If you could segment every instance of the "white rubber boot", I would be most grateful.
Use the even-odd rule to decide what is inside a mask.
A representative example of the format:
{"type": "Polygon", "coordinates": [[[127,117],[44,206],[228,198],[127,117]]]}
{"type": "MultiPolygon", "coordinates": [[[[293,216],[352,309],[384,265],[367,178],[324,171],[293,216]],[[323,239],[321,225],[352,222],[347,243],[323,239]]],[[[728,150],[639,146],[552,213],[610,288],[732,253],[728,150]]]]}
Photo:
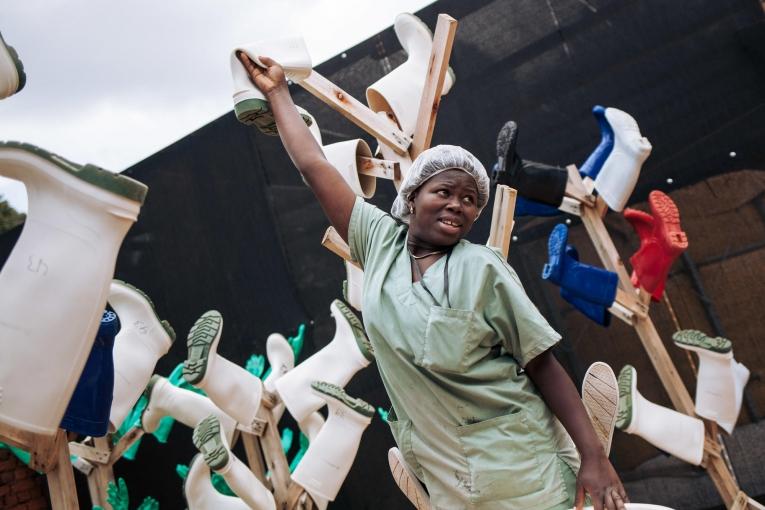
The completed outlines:
{"type": "Polygon", "coordinates": [[[334,300],[330,308],[336,324],[336,331],[333,339],[330,343],[276,381],[277,392],[295,421],[299,423],[306,419],[311,413],[321,408],[325,404],[324,400],[310,390],[312,381],[320,380],[343,387],[357,371],[368,366],[374,358],[373,350],[358,318],[342,301],[334,300]]]}
{"type": "Polygon", "coordinates": [[[675,333],[673,339],[677,347],[696,352],[699,358],[695,403],[696,413],[700,416],[715,421],[730,434],[733,430],[739,415],[743,398],[743,391],[751,373],[745,366],[734,359],[731,341],[722,337],[710,337],[698,330],[683,330],[675,333]]]}
{"type": "Polygon", "coordinates": [[[363,270],[347,261],[344,261],[346,272],[346,279],[344,283],[344,297],[349,304],[359,311],[362,312],[362,306],[363,288],[364,274],[363,270]]]}
{"type": "Polygon", "coordinates": [[[338,386],[324,382],[314,382],[311,386],[317,396],[328,404],[328,419],[317,436],[311,443],[305,455],[292,475],[292,479],[306,489],[311,494],[315,494],[326,500],[333,501],[348,473],[355,458],[363,431],[369,424],[374,413],[374,408],[362,400],[350,397],[338,386]]]}
{"type": "Polygon", "coordinates": [[[209,416],[200,422],[193,432],[193,442],[204,456],[205,463],[213,470],[222,476],[233,492],[247,504],[250,508],[258,510],[276,510],[276,505],[273,495],[257,478],[249,468],[232,453],[216,416],[209,416]]]}
{"type": "MultiPolygon", "coordinates": [[[[626,510],[676,510],[669,507],[658,505],[639,503],[625,503],[624,505],[626,510]]],[[[588,506],[583,509],[585,510],[594,510],[594,507],[588,506]]]]}
{"type": "Polygon", "coordinates": [[[120,319],[121,329],[116,337],[113,354],[115,375],[113,397],[110,415],[110,430],[114,431],[119,427],[148,384],[158,359],[167,353],[175,339],[175,332],[167,321],[160,320],[149,297],[138,288],[119,280],[113,280],[110,286],[108,301],[120,319]]]}
{"type": "Polygon", "coordinates": [[[228,442],[231,442],[236,426],[235,420],[226,414],[208,398],[189,390],[172,385],[167,379],[158,375],[153,375],[145,392],[148,402],[141,416],[141,426],[144,431],[150,433],[156,430],[162,418],[170,416],[179,422],[193,429],[206,417],[213,415],[217,417],[228,442]]]}
{"type": "Polygon", "coordinates": [[[636,389],[637,375],[633,366],[625,365],[620,372],[618,380],[619,388],[619,411],[615,427],[628,433],[638,435],[656,447],[686,462],[699,466],[703,458],[704,436],[704,425],[701,420],[655,404],[645,399],[636,389]]]}
{"type": "Polygon", "coordinates": [[[237,47],[232,52],[230,58],[230,65],[234,88],[233,96],[235,113],[239,121],[248,125],[255,125],[266,134],[277,135],[274,118],[267,100],[261,91],[252,83],[246,70],[237,57],[237,53],[241,51],[247,55],[254,63],[263,67],[259,57],[264,56],[272,59],[282,66],[287,79],[294,81],[301,81],[310,75],[312,71],[312,61],[304,40],[298,36],[292,36],[278,39],[258,42],[237,47]]]}
{"type": "MultiPolygon", "coordinates": [[[[264,381],[264,386],[267,391],[272,392],[276,392],[275,382],[294,367],[295,360],[294,353],[291,346],[284,336],[277,333],[272,333],[267,339],[266,345],[267,357],[271,371],[264,381]]],[[[285,409],[285,405],[281,402],[271,410],[277,425],[285,409]]]]}
{"type": "Polygon", "coordinates": [[[188,510],[250,510],[250,507],[240,498],[222,494],[216,490],[211,481],[211,472],[209,467],[205,462],[202,455],[198,454],[192,460],[189,466],[189,470],[183,485],[185,499],[188,506],[188,510]]]}
{"type": "Polygon", "coordinates": [[[372,157],[372,153],[367,143],[361,139],[349,140],[328,145],[323,145],[320,129],[315,118],[304,109],[298,106],[298,110],[304,118],[310,119],[309,130],[321,147],[326,159],[335,167],[356,195],[366,198],[372,197],[376,190],[376,177],[358,173],[362,166],[361,157],[372,157]]]}
{"type": "Polygon", "coordinates": [[[146,186],[127,177],[90,165],[78,165],[31,145],[12,142],[0,142],[0,175],[24,182],[28,194],[29,212],[21,234],[0,274],[0,421],[16,428],[52,436],[56,431],[90,352],[106,303],[109,284],[113,276],[117,252],[126,233],[136,219],[147,190],[146,186]]]}
{"type": "Polygon", "coordinates": [[[239,366],[216,353],[223,326],[223,319],[219,312],[213,310],[204,313],[196,322],[189,332],[187,343],[189,353],[183,367],[183,377],[189,383],[204,390],[213,403],[234,419],[245,429],[252,429],[261,401],[263,389],[262,381],[239,366]]]}
{"type": "MultiPolygon", "coordinates": [[[[419,18],[409,13],[402,13],[397,16],[394,23],[394,30],[399,41],[407,55],[407,60],[389,73],[367,88],[366,95],[367,103],[373,112],[389,112],[393,114],[405,136],[413,137],[421,97],[423,91],[431,53],[433,36],[428,27],[419,18]]],[[[443,83],[442,95],[447,94],[456,80],[453,72],[450,67],[443,83]]]]}
{"type": "Polygon", "coordinates": [[[638,124],[632,116],[615,108],[607,108],[605,112],[606,119],[614,131],[614,145],[595,180],[595,188],[611,209],[619,212],[623,210],[634,189],[639,176],[643,163],[651,153],[652,147],[648,139],[641,135],[638,124]]]}
{"type": "MultiPolygon", "coordinates": [[[[321,429],[325,425],[325,421],[322,415],[318,412],[312,412],[304,421],[297,423],[300,430],[308,439],[310,444],[317,437],[321,429]]],[[[320,510],[325,510],[328,505],[328,500],[314,493],[310,490],[306,489],[306,490],[313,500],[317,509],[320,510]]]]}
{"type": "Polygon", "coordinates": [[[0,33],[0,100],[19,92],[24,87],[26,79],[22,63],[13,47],[6,44],[0,33]]]}

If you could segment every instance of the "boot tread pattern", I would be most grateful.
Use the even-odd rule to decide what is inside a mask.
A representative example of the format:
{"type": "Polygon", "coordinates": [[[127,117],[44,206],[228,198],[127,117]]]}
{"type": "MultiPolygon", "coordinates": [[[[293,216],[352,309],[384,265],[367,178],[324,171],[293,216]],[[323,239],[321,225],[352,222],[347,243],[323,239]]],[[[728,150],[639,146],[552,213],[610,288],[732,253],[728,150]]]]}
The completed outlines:
{"type": "Polygon", "coordinates": [[[672,338],[675,343],[681,345],[696,347],[718,353],[726,354],[732,350],[732,343],[729,339],[722,337],[711,337],[698,330],[688,329],[675,332],[672,338]]]}
{"type": "Polygon", "coordinates": [[[20,59],[15,49],[11,46],[7,44],[2,36],[2,33],[0,33],[0,44],[3,44],[7,49],[16,69],[18,77],[18,82],[17,87],[15,93],[17,93],[23,89],[26,83],[26,75],[24,69],[23,63],[20,59]]]}
{"type": "Polygon", "coordinates": [[[215,415],[210,415],[201,421],[194,430],[192,439],[195,445],[203,455],[205,461],[211,469],[218,470],[226,466],[229,460],[229,454],[221,434],[219,419],[215,415]]]}
{"type": "Polygon", "coordinates": [[[374,349],[365,331],[363,324],[356,314],[347,306],[342,301],[336,300],[334,303],[340,311],[343,316],[350,325],[356,341],[365,357],[370,361],[374,361],[374,349]]]}
{"type": "Polygon", "coordinates": [[[630,365],[625,365],[621,370],[618,377],[619,400],[617,420],[616,421],[616,427],[623,430],[630,426],[632,419],[632,385],[635,369],[630,365]]]}
{"type": "Polygon", "coordinates": [[[418,510],[430,510],[429,498],[417,480],[413,479],[413,475],[407,467],[399,460],[398,456],[392,450],[389,454],[389,464],[394,480],[401,491],[414,506],[418,510]]]}
{"type": "Polygon", "coordinates": [[[182,372],[184,379],[191,384],[197,383],[203,379],[205,374],[211,346],[219,333],[222,322],[222,318],[219,312],[213,310],[204,313],[194,324],[189,333],[187,340],[187,346],[189,350],[189,358],[184,361],[182,372]]]}
{"type": "Polygon", "coordinates": [[[24,150],[48,161],[76,177],[95,186],[137,202],[143,204],[149,187],[135,180],[123,175],[114,173],[91,164],[82,165],[74,163],[62,157],[31,144],[12,141],[0,142],[0,148],[24,150]]]}
{"type": "Polygon", "coordinates": [[[685,249],[688,245],[687,237],[685,232],[681,230],[679,210],[673,200],[667,195],[659,191],[653,190],[649,196],[649,203],[661,236],[666,237],[667,242],[672,248],[679,249],[685,249]]]}
{"type": "Polygon", "coordinates": [[[314,390],[337,400],[353,410],[368,417],[374,416],[375,412],[374,408],[362,399],[351,397],[341,387],[327,382],[319,381],[314,381],[310,384],[314,390]]]}
{"type": "Polygon", "coordinates": [[[594,429],[600,440],[606,455],[608,455],[619,403],[619,395],[618,384],[612,370],[605,364],[597,363],[589,368],[584,379],[582,391],[582,398],[592,421],[594,429]]]}

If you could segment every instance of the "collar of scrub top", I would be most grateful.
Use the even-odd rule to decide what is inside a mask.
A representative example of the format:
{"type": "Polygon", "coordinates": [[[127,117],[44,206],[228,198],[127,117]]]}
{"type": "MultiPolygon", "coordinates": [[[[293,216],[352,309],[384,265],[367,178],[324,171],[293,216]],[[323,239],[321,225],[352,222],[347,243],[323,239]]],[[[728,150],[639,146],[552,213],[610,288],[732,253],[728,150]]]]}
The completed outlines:
{"type": "MultiPolygon", "coordinates": [[[[437,306],[441,306],[441,305],[429,289],[424,281],[422,273],[413,254],[407,247],[410,259],[414,266],[416,275],[423,288],[431,298],[437,306]]],[[[448,269],[449,259],[451,255],[453,246],[448,249],[446,255],[446,259],[444,267],[444,289],[446,294],[447,306],[451,309],[451,305],[449,297],[449,288],[448,269]]]]}

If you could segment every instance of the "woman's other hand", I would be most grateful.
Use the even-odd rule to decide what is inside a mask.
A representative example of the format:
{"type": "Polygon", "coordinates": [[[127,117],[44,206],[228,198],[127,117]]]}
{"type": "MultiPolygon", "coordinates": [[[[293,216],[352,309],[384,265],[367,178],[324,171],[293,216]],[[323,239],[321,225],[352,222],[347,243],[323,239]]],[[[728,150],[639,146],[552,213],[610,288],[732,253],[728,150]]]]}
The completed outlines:
{"type": "Polygon", "coordinates": [[[590,495],[594,510],[625,510],[625,503],[629,502],[626,492],[617,474],[605,454],[602,453],[593,457],[583,457],[577,480],[577,493],[574,507],[578,510],[582,509],[585,501],[585,493],[590,495]]]}
{"type": "Polygon", "coordinates": [[[249,75],[250,79],[263,94],[267,97],[282,89],[287,90],[287,84],[284,71],[281,66],[269,57],[259,56],[260,62],[266,66],[265,68],[260,67],[251,60],[246,53],[239,51],[237,56],[245,68],[249,75]]]}

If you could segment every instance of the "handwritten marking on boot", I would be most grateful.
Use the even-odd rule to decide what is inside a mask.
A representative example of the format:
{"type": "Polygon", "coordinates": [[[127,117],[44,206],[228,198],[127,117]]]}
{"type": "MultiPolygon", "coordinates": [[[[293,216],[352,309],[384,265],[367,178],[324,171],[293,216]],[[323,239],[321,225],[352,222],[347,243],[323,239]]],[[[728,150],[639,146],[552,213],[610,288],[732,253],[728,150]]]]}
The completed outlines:
{"type": "Polygon", "coordinates": [[[149,330],[149,328],[144,321],[140,320],[136,320],[135,322],[134,320],[133,326],[138,330],[140,334],[144,335],[148,334],[149,330]]]}
{"type": "Polygon", "coordinates": [[[48,272],[48,266],[42,258],[36,258],[30,255],[28,258],[28,263],[27,270],[32,273],[39,274],[42,270],[42,276],[46,276],[48,272]],[[36,259],[36,264],[34,263],[36,259]]]}

